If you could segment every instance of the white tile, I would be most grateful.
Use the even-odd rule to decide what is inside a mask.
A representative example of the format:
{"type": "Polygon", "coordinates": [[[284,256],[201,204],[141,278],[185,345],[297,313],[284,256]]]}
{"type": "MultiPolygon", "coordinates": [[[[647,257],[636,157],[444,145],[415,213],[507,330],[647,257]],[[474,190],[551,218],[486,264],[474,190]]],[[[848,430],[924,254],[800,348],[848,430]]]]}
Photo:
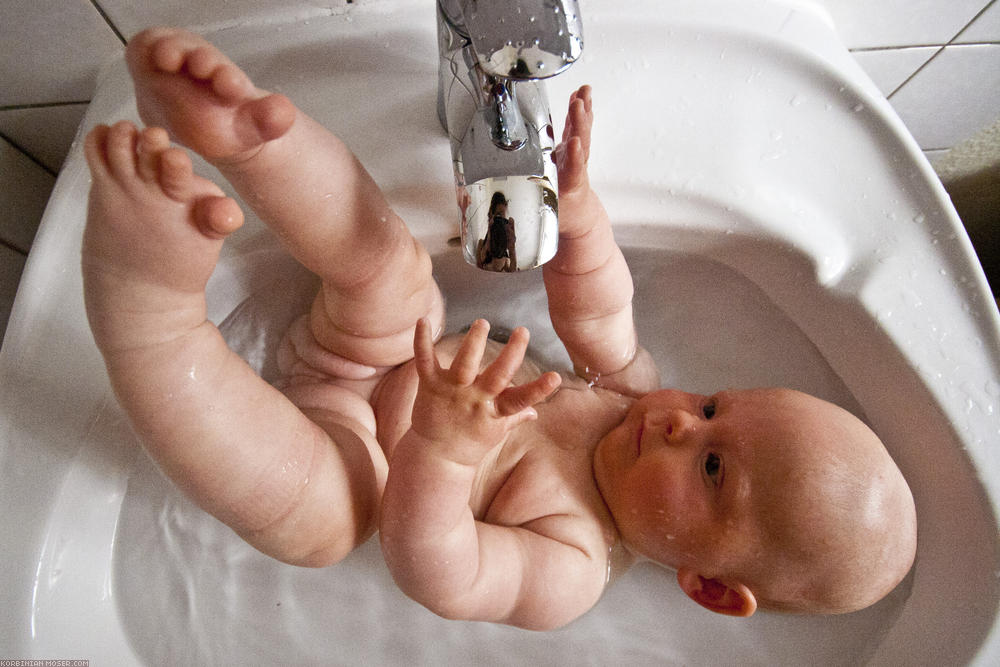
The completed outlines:
{"type": "MultiPolygon", "coordinates": [[[[303,20],[313,16],[323,16],[347,6],[347,0],[299,0],[280,4],[272,0],[217,0],[205,2],[192,2],[188,0],[167,0],[137,3],[133,0],[101,0],[101,7],[123,35],[129,38],[146,27],[157,25],[169,25],[202,31],[248,23],[272,21],[279,17],[289,20],[303,20]]],[[[433,5],[429,5],[428,11],[433,11],[433,5]]]]}
{"type": "Polygon", "coordinates": [[[988,0],[820,0],[833,17],[839,34],[849,48],[879,48],[897,46],[943,45],[949,42],[988,4],[988,0]]]}
{"type": "Polygon", "coordinates": [[[1000,114],[1000,45],[962,45],[947,47],[894,95],[890,101],[920,145],[925,150],[949,148],[991,124],[1000,114]]]}
{"type": "Polygon", "coordinates": [[[912,47],[858,51],[851,53],[884,95],[888,96],[933,56],[939,47],[912,47]]]}
{"type": "Polygon", "coordinates": [[[1000,2],[995,2],[968,27],[963,31],[955,41],[957,43],[975,43],[1000,42],[1000,2]]]}
{"type": "Polygon", "coordinates": [[[0,209],[0,237],[4,242],[25,253],[29,250],[55,180],[53,176],[33,162],[22,153],[5,141],[0,140],[0,209]]]}
{"type": "Polygon", "coordinates": [[[63,163],[87,108],[87,104],[72,104],[55,106],[0,110],[0,132],[14,143],[52,171],[57,172],[63,163]]]}
{"type": "Polygon", "coordinates": [[[0,42],[3,46],[3,54],[0,58],[0,106],[88,100],[92,93],[99,67],[123,46],[89,0],[4,0],[3,17],[0,21],[0,42]]]}
{"type": "Polygon", "coordinates": [[[2,340],[9,318],[26,258],[20,253],[0,245],[0,340],[2,340]]]}

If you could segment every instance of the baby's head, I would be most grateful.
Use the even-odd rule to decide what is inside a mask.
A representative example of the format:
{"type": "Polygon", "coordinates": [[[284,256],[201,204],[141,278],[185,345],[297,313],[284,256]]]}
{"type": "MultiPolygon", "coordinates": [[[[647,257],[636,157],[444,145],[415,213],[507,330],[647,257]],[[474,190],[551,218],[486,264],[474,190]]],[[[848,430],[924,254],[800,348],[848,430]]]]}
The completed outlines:
{"type": "Polygon", "coordinates": [[[716,612],[749,616],[757,607],[794,612],[839,613],[861,609],[881,599],[903,579],[913,562],[916,545],[916,519],[912,496],[902,475],[875,434],[849,412],[814,397],[784,388],[723,392],[710,397],[669,390],[655,391],[636,402],[621,425],[602,438],[594,457],[595,477],[626,545],[636,553],[678,570],[678,583],[693,600],[716,612]]]}

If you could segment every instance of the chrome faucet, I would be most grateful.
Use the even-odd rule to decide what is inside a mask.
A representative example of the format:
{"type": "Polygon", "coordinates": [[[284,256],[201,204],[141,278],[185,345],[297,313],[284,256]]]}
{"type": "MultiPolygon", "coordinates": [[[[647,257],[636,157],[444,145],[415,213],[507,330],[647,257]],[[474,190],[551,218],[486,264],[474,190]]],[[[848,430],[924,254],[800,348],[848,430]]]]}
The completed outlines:
{"type": "Polygon", "coordinates": [[[450,138],[458,204],[460,209],[462,246],[466,261],[488,271],[516,271],[538,267],[555,255],[558,241],[558,185],[553,153],[555,138],[542,79],[559,74],[580,57],[582,50],[582,27],[576,0],[437,0],[439,56],[438,116],[450,138]]]}

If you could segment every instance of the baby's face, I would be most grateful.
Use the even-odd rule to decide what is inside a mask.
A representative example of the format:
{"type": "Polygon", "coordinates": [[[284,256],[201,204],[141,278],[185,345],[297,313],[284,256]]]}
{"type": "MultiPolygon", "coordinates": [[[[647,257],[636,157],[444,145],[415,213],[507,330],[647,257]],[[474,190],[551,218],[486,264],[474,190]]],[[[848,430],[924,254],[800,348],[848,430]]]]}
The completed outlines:
{"type": "MultiPolygon", "coordinates": [[[[782,389],[758,389],[703,396],[668,389],[648,394],[635,403],[623,423],[602,439],[595,454],[594,469],[597,482],[626,544],[637,553],[671,567],[698,566],[700,571],[725,570],[781,545],[774,544],[772,524],[788,514],[791,487],[801,492],[803,479],[825,477],[830,451],[823,444],[843,436],[840,421],[855,419],[838,408],[806,394],[782,389]]],[[[823,520],[814,515],[799,529],[809,531],[823,520]]]]}

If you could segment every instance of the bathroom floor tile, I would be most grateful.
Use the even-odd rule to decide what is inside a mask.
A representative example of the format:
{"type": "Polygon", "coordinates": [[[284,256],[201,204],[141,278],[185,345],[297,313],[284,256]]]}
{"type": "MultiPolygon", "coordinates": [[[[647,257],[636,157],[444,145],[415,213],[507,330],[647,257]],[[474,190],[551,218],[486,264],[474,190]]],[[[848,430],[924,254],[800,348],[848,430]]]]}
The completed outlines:
{"type": "Polygon", "coordinates": [[[955,43],[977,43],[1000,42],[1000,2],[994,2],[968,27],[956,38],[955,43]]]}
{"type": "Polygon", "coordinates": [[[88,106],[86,103],[16,109],[0,110],[0,132],[53,172],[58,172],[67,154],[88,106]]]}
{"type": "Polygon", "coordinates": [[[23,254],[10,249],[4,246],[0,246],[0,340],[2,340],[9,318],[26,258],[23,254]]]}
{"type": "Polygon", "coordinates": [[[912,47],[908,48],[898,48],[855,51],[851,53],[885,96],[889,95],[904,82],[936,53],[939,47],[912,47]]]}
{"type": "Polygon", "coordinates": [[[0,60],[0,107],[31,104],[87,100],[91,96],[99,67],[122,48],[121,42],[89,0],[61,0],[57,3],[34,0],[6,0],[3,4],[4,20],[0,21],[0,42],[3,46],[3,56],[0,60]]]}
{"type": "MultiPolygon", "coordinates": [[[[231,26],[282,20],[286,21],[305,20],[314,16],[325,16],[346,6],[348,0],[328,0],[324,2],[311,2],[307,0],[296,0],[292,2],[276,3],[272,0],[231,0],[192,3],[188,0],[166,0],[159,2],[137,3],[132,0],[101,0],[101,6],[118,28],[127,38],[152,25],[170,25],[191,28],[199,32],[206,32],[231,26]]],[[[433,12],[433,5],[427,10],[433,12]]]]}
{"type": "Polygon", "coordinates": [[[4,184],[0,191],[0,238],[9,245],[25,253],[29,250],[55,180],[55,178],[7,142],[0,139],[0,183],[4,184]]]}
{"type": "Polygon", "coordinates": [[[960,45],[947,47],[890,98],[890,102],[924,150],[948,148],[976,133],[992,123],[1000,114],[1000,45],[988,44],[984,45],[960,45]]]}
{"type": "Polygon", "coordinates": [[[988,4],[987,0],[850,0],[821,0],[834,19],[838,31],[848,48],[876,48],[894,46],[942,45],[949,42],[988,4]]]}

